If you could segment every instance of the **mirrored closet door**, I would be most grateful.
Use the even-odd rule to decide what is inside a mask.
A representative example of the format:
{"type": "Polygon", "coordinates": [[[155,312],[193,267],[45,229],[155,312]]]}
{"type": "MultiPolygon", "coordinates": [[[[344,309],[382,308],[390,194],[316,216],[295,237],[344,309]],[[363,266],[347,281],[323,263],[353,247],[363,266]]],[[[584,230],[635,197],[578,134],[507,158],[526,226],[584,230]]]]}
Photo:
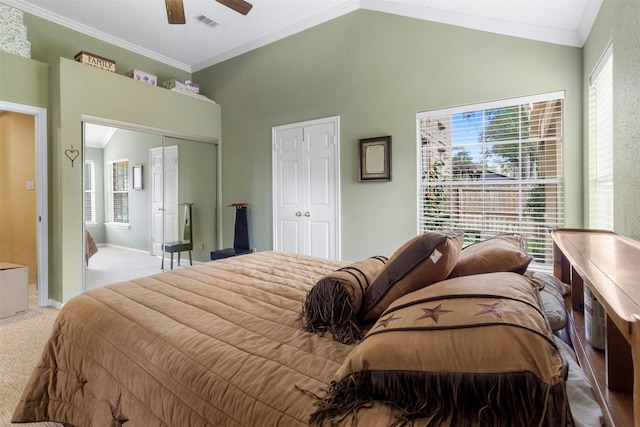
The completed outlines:
{"type": "Polygon", "coordinates": [[[84,153],[84,196],[83,200],[85,260],[84,290],[88,290],[111,283],[146,276],[177,267],[179,256],[181,266],[208,261],[217,241],[216,231],[217,145],[211,143],[166,136],[161,134],[84,122],[83,127],[84,153]]]}

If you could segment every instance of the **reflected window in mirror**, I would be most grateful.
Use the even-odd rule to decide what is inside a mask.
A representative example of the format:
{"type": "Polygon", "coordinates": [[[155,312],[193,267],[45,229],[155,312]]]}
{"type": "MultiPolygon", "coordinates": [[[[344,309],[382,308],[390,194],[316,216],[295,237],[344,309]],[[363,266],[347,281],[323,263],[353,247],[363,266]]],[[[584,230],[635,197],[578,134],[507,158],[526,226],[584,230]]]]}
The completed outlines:
{"type": "Polygon", "coordinates": [[[95,177],[95,162],[91,160],[85,161],[84,176],[84,218],[85,224],[90,225],[96,224],[96,209],[95,202],[96,198],[95,177]]]}
{"type": "Polygon", "coordinates": [[[128,189],[129,172],[128,159],[123,159],[115,161],[106,162],[107,178],[107,222],[116,225],[128,226],[129,222],[128,189]]]}

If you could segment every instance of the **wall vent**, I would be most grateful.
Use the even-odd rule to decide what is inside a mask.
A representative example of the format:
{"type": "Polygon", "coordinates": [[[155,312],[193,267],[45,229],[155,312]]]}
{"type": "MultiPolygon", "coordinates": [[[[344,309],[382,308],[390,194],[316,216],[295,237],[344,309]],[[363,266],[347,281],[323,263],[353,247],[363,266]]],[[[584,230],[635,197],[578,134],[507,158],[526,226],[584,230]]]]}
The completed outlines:
{"type": "Polygon", "coordinates": [[[213,27],[217,25],[218,25],[218,23],[204,15],[201,14],[196,17],[200,22],[201,22],[208,26],[213,27]]]}

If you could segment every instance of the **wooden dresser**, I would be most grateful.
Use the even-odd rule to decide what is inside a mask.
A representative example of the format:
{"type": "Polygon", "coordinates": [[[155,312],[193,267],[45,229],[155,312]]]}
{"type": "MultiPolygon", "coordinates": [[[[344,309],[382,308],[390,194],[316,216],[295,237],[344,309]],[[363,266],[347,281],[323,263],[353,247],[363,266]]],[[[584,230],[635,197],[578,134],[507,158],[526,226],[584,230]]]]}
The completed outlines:
{"type": "Polygon", "coordinates": [[[551,232],[554,244],[554,275],[572,286],[572,291],[567,300],[567,306],[570,316],[569,333],[580,364],[591,381],[596,397],[603,409],[606,426],[625,427],[640,427],[640,242],[609,231],[574,229],[557,229],[551,232]],[[587,286],[606,311],[606,342],[604,350],[595,350],[585,338],[583,287],[587,286]]]}

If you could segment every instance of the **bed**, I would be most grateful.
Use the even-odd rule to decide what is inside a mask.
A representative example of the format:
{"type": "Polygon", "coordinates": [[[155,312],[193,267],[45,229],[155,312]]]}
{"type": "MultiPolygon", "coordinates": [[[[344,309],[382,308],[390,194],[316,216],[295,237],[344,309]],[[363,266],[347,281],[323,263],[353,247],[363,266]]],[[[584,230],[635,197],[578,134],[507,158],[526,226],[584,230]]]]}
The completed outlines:
{"type": "MultiPolygon", "coordinates": [[[[439,417],[408,416],[393,399],[364,397],[336,410],[336,388],[341,384],[336,372],[370,368],[376,361],[355,359],[370,335],[384,320],[386,311],[377,319],[363,324],[363,334],[368,338],[345,344],[334,338],[331,333],[305,330],[300,309],[313,288],[325,277],[349,267],[351,263],[276,252],[260,252],[197,265],[92,290],[69,301],[62,309],[55,323],[51,337],[14,413],[12,422],[54,421],[73,426],[247,426],[359,425],[364,426],[423,425],[439,417]]],[[[562,378],[558,383],[561,397],[543,404],[546,411],[558,406],[564,425],[575,425],[566,401],[567,356],[560,356],[562,378]]],[[[436,425],[466,425],[448,411],[436,425]]],[[[397,313],[410,308],[393,304],[408,296],[404,295],[387,305],[397,313]]],[[[438,281],[431,288],[451,288],[438,281]]],[[[409,342],[423,342],[410,337],[409,342]]]]}

